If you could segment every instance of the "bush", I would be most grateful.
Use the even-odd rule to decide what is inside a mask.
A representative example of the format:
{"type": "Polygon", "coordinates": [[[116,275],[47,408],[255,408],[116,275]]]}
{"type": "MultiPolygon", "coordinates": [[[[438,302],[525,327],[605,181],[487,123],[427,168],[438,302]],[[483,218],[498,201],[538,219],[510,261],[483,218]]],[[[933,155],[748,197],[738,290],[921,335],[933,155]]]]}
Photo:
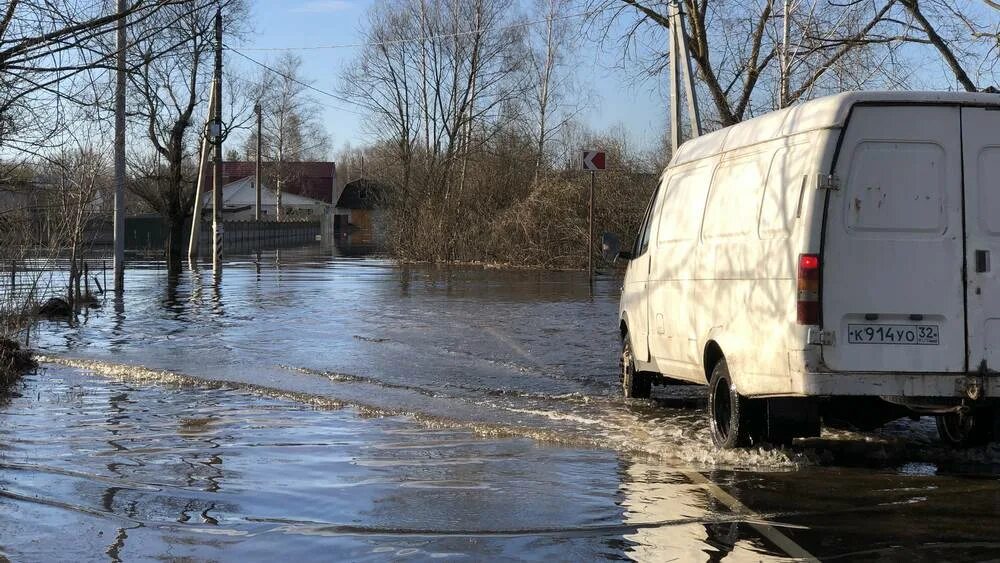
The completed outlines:
{"type": "MultiPolygon", "coordinates": [[[[421,154],[411,155],[411,167],[401,166],[390,150],[381,155],[374,149],[366,155],[376,181],[394,187],[386,201],[386,243],[392,255],[404,261],[493,263],[512,266],[563,269],[585,268],[587,264],[589,174],[581,171],[541,169],[535,178],[535,160],[530,144],[507,138],[492,145],[483,143],[480,150],[447,166],[421,154]]],[[[613,140],[595,141],[592,146],[608,146],[609,170],[597,173],[595,195],[595,245],[590,250],[597,258],[601,232],[616,232],[626,242],[634,236],[657,179],[653,164],[627,156],[622,143],[613,140]]]]}

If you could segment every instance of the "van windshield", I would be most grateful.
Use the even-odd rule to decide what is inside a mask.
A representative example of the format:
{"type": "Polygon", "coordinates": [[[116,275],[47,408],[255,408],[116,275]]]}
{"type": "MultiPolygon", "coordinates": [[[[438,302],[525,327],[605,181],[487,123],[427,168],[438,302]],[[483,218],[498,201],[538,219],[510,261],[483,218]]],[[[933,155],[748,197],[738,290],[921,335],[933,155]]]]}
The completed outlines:
{"type": "Polygon", "coordinates": [[[633,257],[641,256],[647,250],[649,242],[651,218],[650,217],[653,206],[660,190],[660,185],[657,185],[648,203],[644,214],[644,218],[639,231],[636,237],[633,248],[633,257]]]}

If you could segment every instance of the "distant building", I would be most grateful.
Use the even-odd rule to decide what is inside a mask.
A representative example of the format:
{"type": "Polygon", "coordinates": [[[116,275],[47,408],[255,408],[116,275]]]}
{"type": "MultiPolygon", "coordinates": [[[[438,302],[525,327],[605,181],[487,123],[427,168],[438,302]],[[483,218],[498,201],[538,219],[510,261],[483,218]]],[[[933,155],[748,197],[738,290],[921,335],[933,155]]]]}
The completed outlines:
{"type": "Polygon", "coordinates": [[[364,178],[360,178],[346,184],[336,203],[336,211],[341,230],[345,227],[344,222],[356,231],[373,235],[377,229],[376,225],[379,221],[380,211],[384,206],[388,193],[387,187],[383,184],[364,178]]]}
{"type": "MultiPolygon", "coordinates": [[[[286,176],[282,186],[284,194],[294,194],[329,203],[335,201],[336,167],[335,162],[287,162],[283,164],[286,176]]],[[[228,161],[223,163],[223,186],[227,185],[255,175],[255,161],[228,161]]],[[[276,162],[261,162],[263,185],[276,185],[273,179],[276,162]]],[[[212,191],[212,171],[209,165],[204,176],[206,191],[212,191]]]]}
{"type": "MultiPolygon", "coordinates": [[[[256,200],[256,190],[253,176],[248,176],[223,186],[222,201],[223,220],[251,220],[255,218],[256,200]]],[[[282,198],[283,219],[294,220],[310,219],[319,220],[332,206],[327,202],[283,191],[282,198]]],[[[262,182],[261,191],[261,220],[273,221],[277,219],[276,193],[262,182]]],[[[203,194],[202,207],[206,211],[204,216],[211,217],[212,193],[203,194]]]]}

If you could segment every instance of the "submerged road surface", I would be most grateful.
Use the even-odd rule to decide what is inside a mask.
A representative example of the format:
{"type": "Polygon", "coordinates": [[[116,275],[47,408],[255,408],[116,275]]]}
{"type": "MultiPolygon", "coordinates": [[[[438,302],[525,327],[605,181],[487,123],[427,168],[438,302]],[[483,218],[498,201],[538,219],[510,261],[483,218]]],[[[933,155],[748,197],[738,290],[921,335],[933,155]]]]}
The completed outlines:
{"type": "Polygon", "coordinates": [[[213,285],[211,271],[185,272],[172,280],[154,263],[128,271],[126,298],[119,308],[110,300],[73,325],[43,322],[33,332],[44,366],[0,406],[0,559],[24,560],[233,559],[372,559],[427,558],[586,560],[598,559],[677,560],[982,560],[1000,557],[1000,447],[952,451],[937,444],[932,420],[898,422],[874,434],[831,432],[788,448],[719,453],[710,445],[699,387],[656,388],[654,401],[624,402],[617,387],[616,278],[599,278],[593,294],[580,274],[398,266],[385,261],[340,258],[318,248],[229,261],[221,285],[213,285]]]}

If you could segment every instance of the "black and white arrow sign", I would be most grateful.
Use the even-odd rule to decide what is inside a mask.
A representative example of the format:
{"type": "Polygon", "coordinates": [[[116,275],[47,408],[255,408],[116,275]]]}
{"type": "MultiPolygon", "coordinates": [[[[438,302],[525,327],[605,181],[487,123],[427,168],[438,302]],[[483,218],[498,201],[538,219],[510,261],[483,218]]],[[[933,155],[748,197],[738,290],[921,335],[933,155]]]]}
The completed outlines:
{"type": "Polygon", "coordinates": [[[593,150],[583,150],[582,169],[586,171],[592,171],[605,170],[605,152],[593,150]]]}

